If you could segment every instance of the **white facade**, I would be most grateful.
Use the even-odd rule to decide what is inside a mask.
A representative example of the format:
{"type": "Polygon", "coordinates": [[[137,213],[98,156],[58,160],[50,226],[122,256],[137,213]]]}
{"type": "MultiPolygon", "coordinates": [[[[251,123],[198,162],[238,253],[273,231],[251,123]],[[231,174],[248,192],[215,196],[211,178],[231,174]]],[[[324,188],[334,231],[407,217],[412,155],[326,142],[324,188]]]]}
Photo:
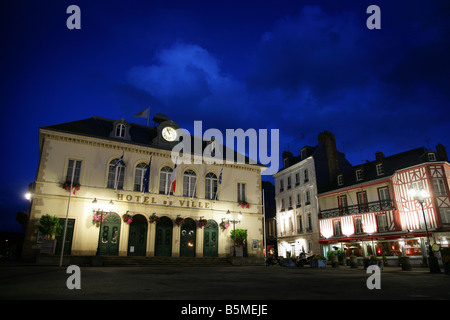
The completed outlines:
{"type": "Polygon", "coordinates": [[[317,190],[314,160],[311,156],[299,162],[286,168],[274,175],[275,181],[275,195],[277,212],[278,248],[279,255],[284,257],[291,256],[297,256],[302,252],[319,254],[319,241],[317,197],[317,190]]]}
{"type": "MultiPolygon", "coordinates": [[[[243,164],[178,164],[176,172],[177,181],[175,193],[171,196],[161,192],[163,180],[162,171],[164,167],[174,168],[170,151],[132,142],[128,139],[120,140],[72,133],[49,128],[40,128],[40,159],[32,199],[30,219],[24,247],[24,255],[35,256],[39,251],[41,245],[37,228],[39,218],[45,213],[65,220],[68,211],[68,218],[74,222],[70,243],[70,255],[96,255],[99,249],[101,227],[93,221],[94,211],[114,212],[121,220],[117,230],[118,256],[128,256],[135,248],[129,245],[132,236],[130,232],[131,224],[126,223],[122,218],[125,213],[133,217],[142,216],[147,221],[154,214],[160,217],[166,217],[173,226],[170,231],[170,256],[181,256],[182,228],[173,223],[177,217],[194,221],[197,226],[194,231],[193,249],[195,257],[203,257],[205,252],[205,244],[216,248],[217,256],[224,257],[229,256],[232,242],[230,235],[233,225],[224,230],[219,226],[230,210],[232,220],[237,218],[238,214],[242,212],[242,221],[235,227],[248,230],[247,247],[248,256],[262,257],[263,240],[261,181],[262,166],[243,164]],[[111,163],[123,155],[125,165],[119,175],[123,173],[123,185],[116,189],[111,187],[111,163]],[[71,197],[69,206],[69,192],[61,187],[73,171],[74,163],[79,165],[76,175],[81,186],[71,197]],[[151,156],[149,192],[136,191],[136,184],[143,183],[140,178],[149,162],[151,156]],[[213,239],[205,239],[207,229],[199,227],[199,219],[206,219],[216,226],[216,233],[213,239]],[[184,177],[189,170],[196,176],[189,187],[196,190],[195,195],[187,197],[183,194],[187,186],[184,177]],[[238,205],[238,189],[245,185],[245,197],[248,207],[238,205]],[[217,199],[211,196],[210,182],[206,178],[215,176],[214,183],[218,185],[217,199]],[[217,183],[222,170],[222,185],[217,183]],[[114,205],[112,209],[107,206],[112,202],[114,205]]],[[[158,242],[157,231],[157,223],[147,223],[144,242],[145,256],[154,256],[158,242]]]]}

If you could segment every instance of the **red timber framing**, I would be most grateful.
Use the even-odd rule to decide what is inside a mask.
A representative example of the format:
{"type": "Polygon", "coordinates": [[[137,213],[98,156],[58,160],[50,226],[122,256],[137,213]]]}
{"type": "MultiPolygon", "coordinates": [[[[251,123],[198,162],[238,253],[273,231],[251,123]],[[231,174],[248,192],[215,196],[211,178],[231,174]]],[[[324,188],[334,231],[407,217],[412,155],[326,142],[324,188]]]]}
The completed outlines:
{"type": "Polygon", "coordinates": [[[427,226],[430,231],[443,230],[443,227],[450,229],[448,225],[444,226],[441,218],[440,209],[450,209],[449,187],[450,183],[450,166],[448,162],[428,162],[420,165],[398,170],[391,177],[369,181],[365,183],[339,189],[318,195],[319,209],[319,217],[320,243],[341,242],[374,239],[404,238],[425,236],[422,209],[419,203],[408,195],[408,190],[411,185],[427,189],[431,195],[424,203],[427,226]],[[363,201],[366,190],[377,186],[378,197],[381,203],[379,192],[380,187],[388,187],[389,193],[393,206],[380,208],[384,210],[371,210],[376,206],[369,206],[367,211],[364,203],[361,211],[361,203],[357,202],[358,209],[353,207],[354,211],[343,208],[340,196],[361,193],[363,201]],[[325,199],[337,201],[337,208],[333,209],[323,210],[324,205],[320,203],[325,199]],[[439,184],[445,186],[445,191],[441,189],[440,194],[436,194],[432,179],[442,179],[439,184]],[[362,233],[356,233],[356,218],[361,220],[357,222],[362,224],[362,233]],[[334,229],[336,221],[340,221],[340,228],[341,234],[336,235],[334,229]]]}

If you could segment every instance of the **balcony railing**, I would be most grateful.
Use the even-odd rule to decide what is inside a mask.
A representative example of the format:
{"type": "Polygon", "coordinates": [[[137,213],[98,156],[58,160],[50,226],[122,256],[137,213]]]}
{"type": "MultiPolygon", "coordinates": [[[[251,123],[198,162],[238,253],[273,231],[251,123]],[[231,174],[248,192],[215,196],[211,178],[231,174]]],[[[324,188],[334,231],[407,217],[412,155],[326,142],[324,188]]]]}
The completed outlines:
{"type": "Polygon", "coordinates": [[[319,219],[325,219],[342,216],[352,215],[371,212],[376,212],[395,209],[394,201],[390,200],[383,200],[371,202],[355,205],[336,208],[324,210],[320,210],[319,219]]]}

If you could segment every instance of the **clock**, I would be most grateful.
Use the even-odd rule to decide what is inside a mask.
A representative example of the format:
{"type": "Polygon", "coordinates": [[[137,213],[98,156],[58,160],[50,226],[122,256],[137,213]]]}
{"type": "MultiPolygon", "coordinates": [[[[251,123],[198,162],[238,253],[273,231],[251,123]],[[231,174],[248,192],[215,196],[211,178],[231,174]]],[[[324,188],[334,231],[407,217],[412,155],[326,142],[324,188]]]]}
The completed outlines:
{"type": "Polygon", "coordinates": [[[177,132],[173,127],[167,126],[162,129],[162,136],[166,141],[170,141],[171,142],[176,140],[177,136],[177,132]]]}

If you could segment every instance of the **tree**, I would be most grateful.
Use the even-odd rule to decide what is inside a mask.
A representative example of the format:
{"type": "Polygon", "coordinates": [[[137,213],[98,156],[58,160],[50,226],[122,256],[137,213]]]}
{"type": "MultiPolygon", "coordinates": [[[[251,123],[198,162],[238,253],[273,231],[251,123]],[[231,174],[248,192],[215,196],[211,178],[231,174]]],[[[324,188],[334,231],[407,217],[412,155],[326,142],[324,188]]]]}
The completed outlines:
{"type": "Polygon", "coordinates": [[[39,220],[40,226],[38,227],[39,231],[43,234],[49,239],[51,239],[55,236],[59,235],[62,230],[62,226],[59,222],[59,218],[47,214],[42,216],[39,220]]]}
{"type": "Polygon", "coordinates": [[[240,246],[244,245],[244,241],[246,240],[247,236],[247,230],[241,229],[236,229],[231,231],[231,238],[236,244],[236,245],[240,246]]]}

